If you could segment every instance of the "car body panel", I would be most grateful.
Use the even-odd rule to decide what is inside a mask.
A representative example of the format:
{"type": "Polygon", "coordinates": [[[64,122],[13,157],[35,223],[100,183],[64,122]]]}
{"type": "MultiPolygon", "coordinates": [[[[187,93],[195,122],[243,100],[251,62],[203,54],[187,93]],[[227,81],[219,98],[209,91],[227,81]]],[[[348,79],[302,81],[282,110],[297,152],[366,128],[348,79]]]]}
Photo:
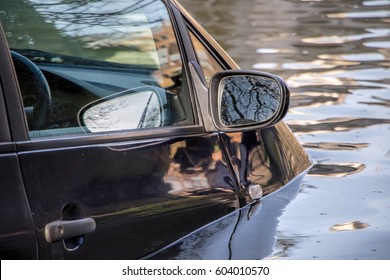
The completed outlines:
{"type": "Polygon", "coordinates": [[[310,159],[306,154],[304,150],[285,124],[282,122],[273,127],[251,132],[235,133],[228,133],[222,136],[230,162],[233,164],[233,169],[240,186],[243,190],[247,189],[250,185],[258,184],[262,187],[264,196],[273,193],[303,172],[311,165],[310,159]]]}
{"type": "Polygon", "coordinates": [[[1,207],[0,216],[1,225],[0,236],[0,259],[33,259],[37,258],[38,248],[37,249],[35,227],[29,206],[19,168],[19,161],[16,153],[4,153],[0,152],[1,171],[0,182],[0,193],[1,191],[0,202],[1,207]]]}
{"type": "Polygon", "coordinates": [[[272,254],[276,241],[276,235],[279,222],[279,218],[284,212],[286,207],[296,196],[300,189],[301,182],[308,171],[308,169],[302,173],[272,194],[264,197],[260,200],[249,204],[236,211],[233,212],[223,219],[218,220],[181,239],[167,247],[149,256],[152,259],[160,260],[181,259],[217,260],[254,260],[263,259],[272,254]]]}
{"type": "Polygon", "coordinates": [[[218,135],[210,136],[190,136],[180,140],[165,140],[104,144],[53,150],[39,150],[19,153],[21,167],[26,183],[26,189],[35,219],[40,250],[40,258],[79,258],[96,259],[141,258],[170,243],[202,226],[239,208],[235,192],[235,183],[222,156],[221,149],[218,145],[218,135]],[[80,219],[87,217],[95,218],[97,231],[86,236],[83,244],[76,250],[66,250],[62,243],[48,243],[44,238],[44,228],[47,223],[58,220],[80,219]],[[71,216],[66,216],[65,209],[70,206],[77,208],[71,216]]]}

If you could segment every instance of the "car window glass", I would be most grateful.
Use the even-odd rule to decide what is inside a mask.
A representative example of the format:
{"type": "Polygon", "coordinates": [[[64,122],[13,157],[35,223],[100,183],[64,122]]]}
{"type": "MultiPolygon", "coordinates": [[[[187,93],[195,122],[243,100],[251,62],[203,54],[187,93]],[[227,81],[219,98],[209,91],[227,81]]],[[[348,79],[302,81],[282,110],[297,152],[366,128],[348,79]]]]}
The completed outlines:
{"type": "Polygon", "coordinates": [[[0,2],[0,17],[10,48],[21,91],[31,137],[53,136],[80,133],[90,133],[169,126],[178,126],[194,124],[192,109],[187,84],[184,77],[182,60],[167,8],[161,0],[143,1],[134,0],[58,1],[29,0],[25,1],[4,0],[0,2]]]}
{"type": "Polygon", "coordinates": [[[205,47],[199,39],[191,32],[190,33],[191,39],[199,62],[203,71],[205,78],[208,84],[213,75],[217,72],[223,70],[223,69],[213,56],[205,47]]]}

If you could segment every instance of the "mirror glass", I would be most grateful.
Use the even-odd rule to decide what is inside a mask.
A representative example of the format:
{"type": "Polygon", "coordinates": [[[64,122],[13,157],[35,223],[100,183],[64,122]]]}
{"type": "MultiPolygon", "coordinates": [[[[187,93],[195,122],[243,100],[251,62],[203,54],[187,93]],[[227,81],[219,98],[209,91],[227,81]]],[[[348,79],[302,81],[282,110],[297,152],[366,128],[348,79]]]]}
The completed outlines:
{"type": "Polygon", "coordinates": [[[119,130],[124,130],[142,128],[158,127],[162,126],[162,118],[160,102],[157,94],[152,91],[143,91],[139,92],[133,92],[129,94],[123,94],[110,97],[109,99],[99,100],[88,105],[81,111],[81,117],[82,125],[91,132],[99,132],[119,130]]]}
{"type": "Polygon", "coordinates": [[[268,121],[278,113],[281,105],[281,87],[277,81],[271,78],[262,76],[240,75],[233,75],[225,78],[221,81],[219,91],[220,89],[220,106],[219,110],[221,123],[226,126],[237,126],[268,121]]]}

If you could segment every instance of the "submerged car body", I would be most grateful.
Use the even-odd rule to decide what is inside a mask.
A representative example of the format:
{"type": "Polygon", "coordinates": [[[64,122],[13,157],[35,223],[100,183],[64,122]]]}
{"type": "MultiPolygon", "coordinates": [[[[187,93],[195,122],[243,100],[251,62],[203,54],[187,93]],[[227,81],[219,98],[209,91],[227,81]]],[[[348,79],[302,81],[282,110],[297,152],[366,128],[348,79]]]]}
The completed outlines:
{"type": "Polygon", "coordinates": [[[271,74],[241,70],[200,25],[175,1],[96,1],[82,4],[78,1],[60,1],[50,5],[38,0],[21,1],[5,0],[0,3],[0,164],[0,223],[0,255],[2,259],[124,259],[159,258],[259,258],[252,251],[267,235],[272,239],[276,218],[282,209],[275,209],[263,234],[250,231],[249,221],[259,222],[260,218],[242,219],[264,214],[263,199],[291,191],[296,192],[305,173],[311,165],[309,157],[282,119],[287,112],[289,100],[288,88],[281,79],[271,74]],[[219,254],[207,254],[209,247],[218,248],[219,254]]]}

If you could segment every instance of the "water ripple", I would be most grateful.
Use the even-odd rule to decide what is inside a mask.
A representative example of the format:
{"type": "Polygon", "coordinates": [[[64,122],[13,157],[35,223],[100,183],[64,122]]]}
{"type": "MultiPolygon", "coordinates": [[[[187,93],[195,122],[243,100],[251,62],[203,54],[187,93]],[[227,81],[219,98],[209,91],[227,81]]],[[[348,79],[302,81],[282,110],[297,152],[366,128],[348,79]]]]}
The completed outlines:
{"type": "Polygon", "coordinates": [[[377,0],[373,0],[369,1],[365,1],[362,3],[364,7],[365,6],[381,6],[390,5],[390,1],[388,0],[381,0],[375,1],[377,0]]]}
{"type": "Polygon", "coordinates": [[[311,169],[308,174],[310,176],[314,176],[337,177],[343,177],[358,173],[365,169],[365,164],[359,163],[325,163],[327,164],[321,163],[319,163],[314,165],[311,169]]]}
{"type": "Polygon", "coordinates": [[[381,18],[390,17],[390,11],[366,11],[364,12],[355,12],[341,13],[337,13],[327,14],[327,17],[330,18],[361,18],[365,19],[370,18],[381,18]]]}
{"type": "Polygon", "coordinates": [[[360,118],[338,117],[335,118],[329,118],[322,120],[313,120],[309,121],[305,120],[292,120],[288,122],[290,128],[297,134],[305,134],[322,133],[342,131],[348,131],[380,124],[390,124],[390,119],[366,118],[360,118]]]}
{"type": "MultiPolygon", "coordinates": [[[[379,53],[354,53],[350,54],[322,54],[318,56],[318,58],[326,60],[333,60],[337,61],[337,63],[344,61],[363,62],[368,61],[381,61],[385,60],[385,56],[383,54],[379,53]]],[[[389,43],[389,48],[390,46],[390,41],[389,43]]]]}
{"type": "Polygon", "coordinates": [[[389,49],[390,47],[390,41],[376,41],[374,42],[364,42],[363,45],[367,47],[373,48],[384,49],[389,49]]]}
{"type": "Polygon", "coordinates": [[[366,148],[370,145],[367,143],[350,143],[330,142],[322,142],[318,143],[303,143],[303,144],[305,148],[315,149],[340,151],[341,150],[357,150],[361,149],[366,148]]]}
{"type": "Polygon", "coordinates": [[[316,73],[318,72],[305,72],[295,75],[290,76],[287,80],[290,87],[298,87],[318,85],[318,86],[333,85],[345,86],[350,85],[365,85],[359,81],[382,81],[388,79],[390,76],[390,68],[379,67],[377,68],[359,69],[346,71],[344,70],[338,70],[316,73]]]}
{"type": "Polygon", "coordinates": [[[376,96],[373,96],[372,99],[376,101],[370,101],[362,102],[364,101],[358,102],[359,104],[374,105],[381,106],[390,107],[390,99],[381,98],[376,96]]]}
{"type": "Polygon", "coordinates": [[[358,221],[351,221],[353,222],[349,222],[338,224],[336,224],[330,227],[330,230],[333,231],[349,231],[354,230],[367,228],[369,225],[369,224],[358,221]]]}
{"type": "Polygon", "coordinates": [[[357,41],[370,38],[376,38],[385,37],[390,35],[390,29],[366,29],[367,33],[350,35],[333,35],[329,36],[311,37],[302,39],[302,42],[306,43],[322,45],[325,44],[341,44],[354,41],[357,41]]]}

